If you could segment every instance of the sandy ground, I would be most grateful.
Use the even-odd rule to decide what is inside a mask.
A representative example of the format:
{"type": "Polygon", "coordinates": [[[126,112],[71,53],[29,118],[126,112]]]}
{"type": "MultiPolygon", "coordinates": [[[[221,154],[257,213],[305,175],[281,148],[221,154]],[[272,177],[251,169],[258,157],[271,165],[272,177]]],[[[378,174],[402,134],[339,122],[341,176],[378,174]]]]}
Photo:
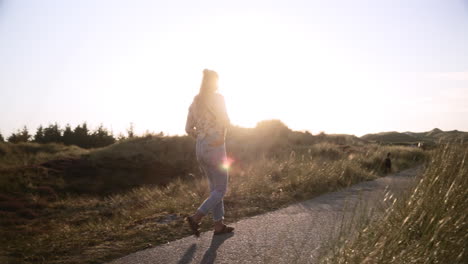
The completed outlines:
{"type": "Polygon", "coordinates": [[[316,263],[321,248],[325,248],[328,242],[334,238],[341,232],[355,232],[352,223],[356,219],[369,214],[376,218],[389,203],[388,199],[384,202],[384,195],[393,194],[393,197],[398,197],[414,183],[414,177],[420,168],[414,168],[371,181],[360,183],[340,191],[325,194],[310,200],[295,204],[279,210],[250,218],[231,224],[236,230],[231,235],[213,236],[213,232],[205,232],[198,238],[191,236],[163,245],[140,251],[110,262],[112,264],[157,264],[220,263],[316,263]]]}

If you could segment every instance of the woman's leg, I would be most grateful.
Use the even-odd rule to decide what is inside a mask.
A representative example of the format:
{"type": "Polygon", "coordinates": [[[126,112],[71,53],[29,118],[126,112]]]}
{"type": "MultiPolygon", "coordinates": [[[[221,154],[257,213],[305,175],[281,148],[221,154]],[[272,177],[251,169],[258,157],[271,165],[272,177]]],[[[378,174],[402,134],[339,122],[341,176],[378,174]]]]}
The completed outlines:
{"type": "Polygon", "coordinates": [[[224,208],[222,200],[227,190],[227,182],[228,176],[227,171],[222,168],[221,166],[226,154],[224,146],[218,147],[207,147],[201,153],[199,161],[202,168],[207,176],[210,183],[210,195],[202,204],[198,209],[199,214],[207,215],[209,211],[213,211],[213,217],[215,221],[222,220],[224,215],[224,208]]]}
{"type": "Polygon", "coordinates": [[[221,220],[224,216],[224,209],[222,200],[226,192],[226,185],[215,185],[215,189],[210,192],[210,196],[206,199],[198,209],[197,212],[201,215],[207,215],[209,211],[213,211],[213,216],[216,222],[217,221],[221,220]]]}
{"type": "Polygon", "coordinates": [[[224,203],[222,199],[218,204],[214,206],[213,210],[213,214],[214,226],[215,231],[220,231],[222,230],[224,226],[224,221],[223,223],[224,217],[224,203]]]}
{"type": "Polygon", "coordinates": [[[216,222],[222,222],[224,218],[224,203],[222,199],[220,202],[213,207],[213,220],[216,222]]]}
{"type": "MultiPolygon", "coordinates": [[[[223,198],[227,190],[228,174],[227,170],[226,170],[221,167],[222,163],[226,157],[226,153],[224,145],[216,147],[207,146],[200,142],[197,142],[197,157],[200,167],[207,177],[210,184],[210,195],[202,204],[191,218],[196,222],[200,222],[203,216],[207,215],[210,210],[213,214],[215,232],[219,232],[225,229],[225,226],[223,222],[224,216],[224,207],[223,198]]],[[[231,227],[230,231],[232,231],[231,227]]]]}
{"type": "MultiPolygon", "coordinates": [[[[208,173],[206,169],[206,165],[204,164],[203,153],[203,145],[202,140],[198,139],[197,138],[196,147],[196,157],[199,164],[199,167],[203,174],[207,176],[208,176],[208,173]]],[[[202,220],[201,219],[207,214],[203,214],[200,210],[198,210],[189,218],[192,218],[192,220],[198,223],[202,220]]],[[[212,186],[211,180],[209,181],[210,185],[210,191],[213,187],[212,186]]]]}
{"type": "MultiPolygon", "coordinates": [[[[211,206],[210,205],[208,205],[212,203],[210,199],[214,201],[218,200],[213,196],[218,196],[214,194],[212,195],[211,193],[215,192],[216,193],[215,187],[212,180],[209,180],[210,187],[210,197],[204,201],[204,202],[193,216],[193,219],[197,222],[198,222],[207,214],[210,209],[204,209],[211,206]]],[[[223,225],[224,213],[224,203],[222,198],[221,197],[221,201],[216,204],[212,207],[213,219],[215,223],[215,228],[215,229],[219,229],[223,225]]],[[[223,186],[220,190],[220,191],[225,193],[226,192],[221,189],[225,189],[223,186]]]]}

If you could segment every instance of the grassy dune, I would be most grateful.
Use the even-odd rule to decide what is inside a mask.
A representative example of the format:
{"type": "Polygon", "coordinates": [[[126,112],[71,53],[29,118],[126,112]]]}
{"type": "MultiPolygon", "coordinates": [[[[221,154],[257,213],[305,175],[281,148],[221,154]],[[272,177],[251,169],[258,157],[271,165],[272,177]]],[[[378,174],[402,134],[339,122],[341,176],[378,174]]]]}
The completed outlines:
{"type": "Polygon", "coordinates": [[[467,216],[468,208],[468,149],[466,144],[451,145],[442,146],[434,152],[426,170],[421,177],[420,181],[407,198],[397,202],[385,212],[384,217],[380,220],[364,227],[357,235],[341,237],[329,254],[322,259],[322,263],[438,263],[468,263],[468,257],[467,247],[468,243],[468,220],[467,216]]]}
{"type": "MultiPolygon", "coordinates": [[[[198,170],[194,156],[194,141],[186,137],[171,137],[149,136],[124,141],[105,148],[86,151],[74,148],[47,153],[37,151],[32,161],[22,162],[20,158],[8,158],[12,155],[3,155],[4,160],[16,159],[6,165],[2,163],[3,172],[0,178],[12,187],[3,189],[0,198],[2,218],[0,236],[1,262],[22,263],[100,263],[148,247],[164,243],[190,234],[183,222],[183,216],[193,212],[208,195],[207,181],[198,170]]],[[[231,135],[228,141],[228,153],[235,161],[230,170],[229,190],[225,199],[227,222],[262,213],[361,181],[383,176],[382,161],[387,152],[392,152],[395,171],[410,167],[425,160],[425,153],[418,149],[405,147],[371,145],[349,136],[313,136],[307,133],[293,132],[286,128],[270,130],[261,127],[254,130],[240,129],[231,135]]],[[[209,231],[212,223],[207,219],[202,228],[209,231]]],[[[18,147],[7,144],[4,149],[18,147]]]]}

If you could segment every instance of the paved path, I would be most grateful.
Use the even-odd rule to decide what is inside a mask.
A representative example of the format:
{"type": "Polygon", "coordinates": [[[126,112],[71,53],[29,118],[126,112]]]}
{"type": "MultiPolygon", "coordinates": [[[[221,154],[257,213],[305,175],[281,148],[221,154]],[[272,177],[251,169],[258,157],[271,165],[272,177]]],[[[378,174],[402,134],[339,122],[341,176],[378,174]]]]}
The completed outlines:
{"type": "MultiPolygon", "coordinates": [[[[353,217],[370,213],[377,207],[382,207],[384,195],[388,192],[398,197],[398,193],[408,188],[414,181],[413,176],[418,173],[418,168],[413,168],[408,170],[371,181],[363,182],[337,192],[328,193],[307,201],[292,205],[286,208],[250,218],[232,224],[236,229],[234,234],[213,237],[212,232],[203,232],[200,238],[188,237],[163,245],[140,251],[113,261],[112,264],[144,264],[149,263],[173,264],[246,263],[316,263],[318,249],[338,233],[343,222],[350,223],[353,217]]],[[[348,232],[351,226],[346,225],[348,232]]]]}

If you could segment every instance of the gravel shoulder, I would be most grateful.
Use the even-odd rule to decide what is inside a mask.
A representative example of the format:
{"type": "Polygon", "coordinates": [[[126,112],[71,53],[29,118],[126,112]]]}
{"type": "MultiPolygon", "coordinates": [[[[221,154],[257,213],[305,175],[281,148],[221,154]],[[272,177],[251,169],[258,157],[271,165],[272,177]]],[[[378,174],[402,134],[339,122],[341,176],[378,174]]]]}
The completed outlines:
{"type": "Polygon", "coordinates": [[[371,181],[360,183],[339,191],[325,194],[310,200],[295,204],[282,209],[242,220],[232,224],[236,229],[232,235],[214,236],[211,231],[200,234],[200,238],[188,237],[159,246],[143,250],[115,260],[108,264],[149,264],[162,263],[167,264],[214,263],[316,263],[319,249],[336,236],[344,226],[345,232],[352,232],[353,227],[352,222],[357,217],[371,214],[375,217],[379,216],[380,209],[385,208],[389,202],[384,202],[385,195],[392,195],[397,198],[415,182],[414,177],[422,168],[417,167],[371,181]]]}

